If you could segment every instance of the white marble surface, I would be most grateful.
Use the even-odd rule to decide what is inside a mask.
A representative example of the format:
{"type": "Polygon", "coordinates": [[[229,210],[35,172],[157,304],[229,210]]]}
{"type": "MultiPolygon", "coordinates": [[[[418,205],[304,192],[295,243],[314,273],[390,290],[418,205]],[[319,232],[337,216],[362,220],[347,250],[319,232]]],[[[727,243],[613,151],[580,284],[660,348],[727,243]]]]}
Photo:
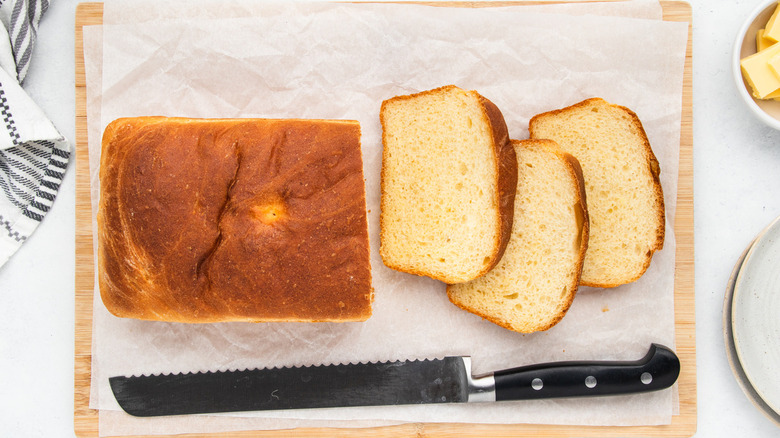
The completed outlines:
{"type": "MultiPolygon", "coordinates": [[[[767,129],[746,110],[733,88],[729,61],[734,38],[742,20],[761,0],[692,0],[694,27],[694,136],[696,312],[698,396],[698,437],[780,437],[780,430],[753,407],[737,385],[726,360],[721,321],[724,289],[736,259],[755,234],[780,214],[780,132],[767,129]]],[[[0,437],[73,437],[74,262],[75,170],[72,161],[55,205],[37,231],[0,272],[0,437]]],[[[74,140],[74,30],[75,0],[54,0],[41,24],[39,37],[25,87],[65,136],[74,140]]]]}

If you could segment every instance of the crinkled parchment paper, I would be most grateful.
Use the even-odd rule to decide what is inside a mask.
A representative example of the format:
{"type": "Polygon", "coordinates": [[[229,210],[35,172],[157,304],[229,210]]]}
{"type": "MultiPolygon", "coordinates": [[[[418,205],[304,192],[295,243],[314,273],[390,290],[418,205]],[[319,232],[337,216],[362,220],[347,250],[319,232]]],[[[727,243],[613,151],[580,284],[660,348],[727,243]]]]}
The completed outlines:
{"type": "Polygon", "coordinates": [[[667,424],[677,409],[676,389],[632,396],[471,405],[408,406],[272,412],[178,418],[136,419],[121,412],[108,386],[108,376],[121,375],[441,357],[447,355],[471,355],[476,373],[542,362],[564,360],[634,360],[643,356],[652,342],[674,346],[673,292],[675,243],[672,226],[676,201],[683,68],[688,24],[661,21],[658,3],[643,1],[620,4],[487,8],[444,8],[416,5],[307,3],[242,5],[236,9],[200,3],[196,8],[163,1],[142,7],[105,4],[104,25],[85,28],[90,153],[95,201],[101,130],[113,119],[125,116],[158,115],[196,117],[344,118],[361,123],[375,294],[374,315],[366,323],[233,323],[192,325],[114,318],[95,293],[91,408],[101,409],[100,435],[282,428],[302,426],[369,426],[411,421],[601,425],[667,424]],[[502,109],[512,139],[528,138],[527,125],[531,116],[597,96],[633,109],[642,121],[659,161],[667,211],[666,243],[640,281],[614,289],[581,289],[566,317],[549,331],[526,335],[505,330],[449,304],[443,283],[387,269],[378,255],[379,177],[382,144],[378,116],[381,100],[448,84],[476,90],[502,109]]]}

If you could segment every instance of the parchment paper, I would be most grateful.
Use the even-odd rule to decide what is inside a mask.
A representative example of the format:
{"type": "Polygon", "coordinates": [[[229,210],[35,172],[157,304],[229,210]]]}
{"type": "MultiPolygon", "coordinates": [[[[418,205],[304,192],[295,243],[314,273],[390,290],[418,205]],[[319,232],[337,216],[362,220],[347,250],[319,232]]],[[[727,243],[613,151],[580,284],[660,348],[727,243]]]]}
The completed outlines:
{"type": "MultiPolygon", "coordinates": [[[[410,421],[614,425],[667,424],[677,408],[676,390],[608,398],[472,405],[410,406],[239,414],[256,418],[200,417],[137,420],[119,411],[106,379],[114,375],[214,370],[472,355],[475,373],[555,360],[634,360],[645,354],[651,342],[674,346],[673,282],[675,245],[672,224],[676,205],[682,78],[688,24],[645,19],[529,13],[527,7],[465,9],[402,5],[296,3],[251,6],[252,14],[216,19],[203,18],[204,9],[188,19],[144,20],[134,24],[108,24],[85,31],[89,106],[89,140],[94,195],[98,189],[96,175],[101,130],[115,117],[130,116],[348,118],[361,122],[375,294],[374,316],[366,323],[174,324],[115,318],[107,312],[95,291],[91,408],[101,409],[101,434],[163,433],[327,425],[361,426],[410,421]],[[381,131],[377,115],[383,99],[448,84],[477,90],[501,108],[513,139],[527,138],[527,122],[533,115],[597,96],[633,109],[642,121],[660,163],[667,218],[665,248],[655,255],[647,273],[637,282],[610,290],[581,289],[565,319],[549,331],[527,335],[511,332],[454,307],[447,301],[443,283],[386,269],[378,256],[379,172],[381,165],[381,131]]],[[[124,14],[106,4],[104,23],[124,14]]]]}

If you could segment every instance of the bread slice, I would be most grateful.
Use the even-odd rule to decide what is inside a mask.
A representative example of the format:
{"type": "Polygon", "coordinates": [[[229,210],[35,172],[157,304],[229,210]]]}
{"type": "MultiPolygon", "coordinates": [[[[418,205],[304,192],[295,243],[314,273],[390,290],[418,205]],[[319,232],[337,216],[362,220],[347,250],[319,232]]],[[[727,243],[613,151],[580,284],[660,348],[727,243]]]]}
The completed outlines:
{"type": "Polygon", "coordinates": [[[518,183],[514,207],[515,213],[511,238],[500,262],[486,275],[470,282],[447,286],[448,297],[454,304],[508,329],[525,333],[547,330],[563,318],[576,294],[588,241],[589,224],[581,169],[576,159],[560,150],[554,142],[549,140],[512,141],[516,150],[518,165],[518,183]]]}
{"type": "Polygon", "coordinates": [[[498,108],[475,91],[467,91],[454,86],[447,86],[415,94],[395,97],[382,103],[380,117],[383,133],[383,155],[381,177],[380,253],[385,264],[390,268],[451,283],[468,281],[485,274],[498,262],[506,246],[511,229],[517,172],[514,150],[510,144],[504,119],[498,108]]]}
{"type": "Polygon", "coordinates": [[[593,98],[563,109],[540,114],[531,119],[529,127],[531,139],[553,139],[567,152],[575,156],[582,166],[591,221],[589,246],[583,269],[581,284],[598,287],[612,287],[635,281],[648,269],[653,253],[663,247],[665,228],[664,200],[659,178],[660,168],[637,114],[627,108],[609,103],[599,98],[593,98]]]}

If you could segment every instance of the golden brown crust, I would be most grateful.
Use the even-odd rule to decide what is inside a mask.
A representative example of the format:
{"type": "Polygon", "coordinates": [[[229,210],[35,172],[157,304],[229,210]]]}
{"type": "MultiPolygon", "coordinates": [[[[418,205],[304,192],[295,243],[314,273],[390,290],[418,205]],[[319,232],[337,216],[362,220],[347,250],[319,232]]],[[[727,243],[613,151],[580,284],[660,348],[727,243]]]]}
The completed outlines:
{"type": "Polygon", "coordinates": [[[603,104],[622,110],[629,116],[631,124],[639,137],[642,139],[645,156],[652,177],[656,203],[656,224],[656,240],[646,255],[643,267],[634,277],[616,282],[594,282],[582,281],[580,285],[592,287],[612,288],[638,280],[646,271],[649,267],[654,253],[663,248],[665,237],[665,205],[662,187],[660,181],[660,165],[653,151],[641,121],[632,109],[619,105],[610,103],[601,98],[593,97],[567,107],[539,114],[531,118],[529,122],[529,133],[531,138],[537,138],[534,127],[536,121],[543,118],[556,116],[569,111],[594,104],[603,104]]]}
{"type": "Polygon", "coordinates": [[[107,308],[116,316],[179,322],[258,321],[342,321],[365,320],[371,315],[372,292],[359,123],[351,121],[243,119],[200,119],[141,117],[115,120],[106,128],[103,139],[100,174],[101,195],[98,213],[98,268],[101,297],[107,308]]]}
{"type": "Polygon", "coordinates": [[[514,205],[518,178],[517,159],[515,149],[510,141],[506,124],[502,114],[496,105],[486,98],[478,94],[493,132],[493,141],[496,158],[497,191],[496,196],[496,203],[499,209],[499,216],[501,221],[499,239],[496,246],[497,250],[491,261],[477,277],[481,276],[490,271],[500,260],[505,250],[511,236],[514,214],[514,205]]]}
{"type": "Polygon", "coordinates": [[[453,304],[457,307],[468,312],[508,330],[516,331],[514,327],[508,322],[502,319],[499,319],[492,315],[482,312],[478,309],[474,309],[470,307],[465,306],[460,301],[454,300],[452,295],[451,288],[455,285],[447,284],[447,294],[450,301],[453,304]]]}
{"type": "MultiPolygon", "coordinates": [[[[489,262],[485,264],[484,268],[473,277],[468,279],[444,277],[433,273],[395,264],[385,257],[382,244],[387,238],[384,213],[387,196],[385,166],[382,166],[380,174],[380,189],[381,193],[380,210],[380,254],[386,266],[392,269],[415,275],[426,276],[447,283],[453,283],[467,281],[482,276],[488,272],[499,262],[511,235],[512,223],[514,212],[514,197],[517,181],[517,162],[514,149],[511,145],[506,124],[502,114],[496,105],[473,90],[469,92],[477,96],[483,108],[483,113],[486,121],[490,126],[493,139],[494,152],[496,159],[495,164],[497,180],[496,204],[499,211],[498,236],[494,244],[494,248],[489,262]]],[[[384,116],[384,108],[389,102],[412,99],[421,95],[436,93],[460,88],[454,85],[447,85],[441,87],[412,94],[397,96],[383,101],[380,111],[380,123],[382,128],[383,156],[383,163],[387,162],[388,158],[387,141],[387,131],[384,116]]]]}

